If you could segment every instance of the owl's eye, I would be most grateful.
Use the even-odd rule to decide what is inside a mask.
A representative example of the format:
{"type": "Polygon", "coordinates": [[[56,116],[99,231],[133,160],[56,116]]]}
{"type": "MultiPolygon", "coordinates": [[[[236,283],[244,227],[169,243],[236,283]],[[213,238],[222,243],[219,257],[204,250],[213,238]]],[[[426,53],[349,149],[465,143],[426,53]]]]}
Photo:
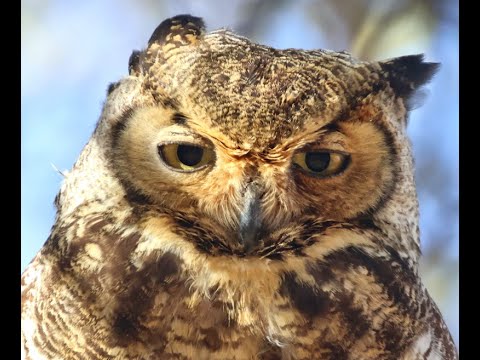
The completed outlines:
{"type": "Polygon", "coordinates": [[[213,162],[215,158],[214,151],[211,149],[195,145],[180,143],[182,144],[164,144],[158,146],[158,151],[162,159],[167,165],[175,170],[186,172],[196,171],[213,162]]]}
{"type": "Polygon", "coordinates": [[[293,163],[305,171],[312,175],[322,177],[328,177],[336,175],[343,171],[348,165],[350,157],[346,154],[332,151],[308,151],[298,153],[293,156],[293,163]]]}

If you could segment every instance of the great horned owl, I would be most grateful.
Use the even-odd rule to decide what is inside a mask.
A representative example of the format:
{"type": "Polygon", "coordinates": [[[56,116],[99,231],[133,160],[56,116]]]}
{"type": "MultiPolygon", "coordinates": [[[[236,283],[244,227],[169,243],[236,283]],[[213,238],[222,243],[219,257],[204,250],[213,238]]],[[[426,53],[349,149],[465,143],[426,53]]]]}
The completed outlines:
{"type": "Polygon", "coordinates": [[[418,213],[411,152],[406,132],[409,99],[434,73],[438,64],[424,62],[419,54],[378,62],[360,62],[344,52],[279,50],[257,44],[223,29],[206,34],[202,19],[182,14],[160,23],[143,51],[134,51],[129,61],[129,76],[111,85],[98,125],[71,172],[67,173],[56,201],[57,217],[49,239],[22,276],[22,346],[24,359],[457,359],[456,350],[442,317],[418,276],[418,213]]]}

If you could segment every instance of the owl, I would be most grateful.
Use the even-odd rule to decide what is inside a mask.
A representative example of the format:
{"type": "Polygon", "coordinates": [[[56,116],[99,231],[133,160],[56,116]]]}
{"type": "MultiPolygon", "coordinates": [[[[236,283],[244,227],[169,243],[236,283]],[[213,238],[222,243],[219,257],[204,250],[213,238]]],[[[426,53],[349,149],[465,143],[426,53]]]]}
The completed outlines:
{"type": "Polygon", "coordinates": [[[213,360],[238,359],[341,359],[359,360],[382,359],[458,359],[457,352],[442,316],[419,278],[419,254],[418,210],[411,150],[406,133],[409,104],[417,89],[431,79],[439,64],[424,62],[422,55],[411,55],[378,62],[361,62],[345,52],[282,50],[260,45],[224,29],[206,33],[203,20],[186,14],[162,21],[149,40],[145,50],[133,52],[128,63],[129,75],[110,86],[97,127],[71,171],[67,172],[55,202],[57,213],[50,237],[22,275],[21,329],[23,359],[204,359],[213,360]]]}

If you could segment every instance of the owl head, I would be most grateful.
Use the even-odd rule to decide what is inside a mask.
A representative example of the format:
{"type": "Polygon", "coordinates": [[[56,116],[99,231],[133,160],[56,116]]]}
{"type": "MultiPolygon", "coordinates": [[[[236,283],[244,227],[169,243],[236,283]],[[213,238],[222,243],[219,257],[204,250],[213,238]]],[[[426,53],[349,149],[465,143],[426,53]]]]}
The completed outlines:
{"type": "Polygon", "coordinates": [[[361,62],[346,53],[322,50],[306,51],[293,49],[279,50],[257,44],[223,29],[206,34],[203,21],[196,17],[181,15],[166,20],[157,27],[144,50],[133,52],[128,63],[129,75],[110,86],[104,108],[93,137],[65,182],[59,203],[60,211],[75,211],[76,205],[94,199],[97,207],[114,207],[124,203],[144,228],[153,232],[156,224],[168,225],[180,240],[204,253],[245,258],[254,257],[277,259],[293,252],[298,255],[321,235],[337,227],[379,230],[400,255],[415,262],[418,256],[418,217],[411,151],[406,134],[409,101],[417,89],[432,77],[439,64],[423,62],[423,55],[406,56],[378,62],[361,62]],[[72,187],[76,188],[75,195],[68,195],[72,187]]]}

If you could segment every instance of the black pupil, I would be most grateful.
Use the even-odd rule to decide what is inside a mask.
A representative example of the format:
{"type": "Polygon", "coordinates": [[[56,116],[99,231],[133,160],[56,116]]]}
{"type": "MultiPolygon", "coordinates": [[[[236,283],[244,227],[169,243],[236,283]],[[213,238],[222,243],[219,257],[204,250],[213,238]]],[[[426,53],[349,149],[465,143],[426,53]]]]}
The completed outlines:
{"type": "Polygon", "coordinates": [[[330,161],[330,154],[326,152],[306,152],[305,162],[307,166],[311,171],[318,172],[325,171],[323,170],[327,169],[330,161]]]}
{"type": "Polygon", "coordinates": [[[185,145],[179,145],[177,149],[177,156],[180,162],[188,166],[194,166],[200,163],[202,159],[203,155],[203,149],[200,147],[185,145]]]}

